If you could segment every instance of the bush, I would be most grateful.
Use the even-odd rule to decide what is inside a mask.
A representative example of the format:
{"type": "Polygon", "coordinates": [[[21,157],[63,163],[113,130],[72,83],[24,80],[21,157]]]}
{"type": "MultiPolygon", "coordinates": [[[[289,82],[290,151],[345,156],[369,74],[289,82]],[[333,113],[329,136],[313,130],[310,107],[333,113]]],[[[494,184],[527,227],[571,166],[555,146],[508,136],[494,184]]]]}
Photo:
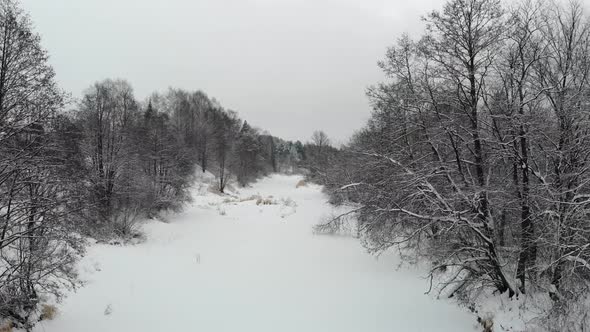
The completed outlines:
{"type": "Polygon", "coordinates": [[[44,304],[42,307],[41,311],[40,320],[52,320],[57,316],[58,310],[54,305],[44,304]]]}
{"type": "Polygon", "coordinates": [[[11,322],[5,322],[4,324],[0,325],[0,332],[12,332],[13,330],[13,323],[11,322]]]}

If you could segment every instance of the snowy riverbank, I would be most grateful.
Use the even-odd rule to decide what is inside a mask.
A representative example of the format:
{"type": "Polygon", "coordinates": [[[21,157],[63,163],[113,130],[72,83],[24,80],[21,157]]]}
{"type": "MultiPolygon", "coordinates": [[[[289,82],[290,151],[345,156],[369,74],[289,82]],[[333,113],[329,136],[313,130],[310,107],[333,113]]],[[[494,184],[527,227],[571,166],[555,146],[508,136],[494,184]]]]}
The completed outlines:
{"type": "Polygon", "coordinates": [[[366,331],[370,332],[387,331],[478,331],[474,315],[452,303],[435,300],[423,294],[427,286],[421,271],[403,269],[396,272],[397,260],[395,255],[384,254],[378,260],[364,251],[357,239],[312,234],[312,226],[332,211],[319,187],[313,185],[297,188],[298,176],[275,175],[255,183],[251,188],[240,190],[235,197],[217,195],[198,188],[194,190],[194,200],[182,213],[169,216],[167,222],[151,221],[142,226],[147,238],[145,242],[132,246],[92,245],[80,265],[81,276],[87,281],[86,285],[68,297],[60,306],[60,314],[52,321],[44,321],[35,328],[36,332],[197,331],[255,331],[259,332],[366,331]],[[270,205],[252,198],[256,195],[268,199],[270,205]]]}

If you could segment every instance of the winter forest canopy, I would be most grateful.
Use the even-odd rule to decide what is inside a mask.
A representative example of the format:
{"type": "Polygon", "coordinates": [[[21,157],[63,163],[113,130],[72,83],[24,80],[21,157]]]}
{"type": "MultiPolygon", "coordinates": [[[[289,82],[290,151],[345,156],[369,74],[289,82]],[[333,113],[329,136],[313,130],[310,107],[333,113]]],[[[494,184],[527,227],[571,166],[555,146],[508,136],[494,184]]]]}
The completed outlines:
{"type": "Polygon", "coordinates": [[[142,236],[134,228],[141,221],[167,211],[180,211],[191,198],[189,192],[198,171],[215,174],[214,192],[223,194],[234,186],[245,187],[269,173],[303,173],[308,181],[323,185],[333,205],[353,206],[354,210],[329,218],[315,228],[316,233],[336,233],[352,215],[357,223],[357,236],[365,247],[376,254],[397,248],[409,262],[420,261],[429,263],[428,291],[470,305],[487,296],[529,297],[546,304],[535,325],[551,331],[582,331],[590,327],[590,173],[590,19],[581,2],[470,0],[448,0],[442,10],[425,14],[426,32],[421,36],[402,35],[378,63],[386,79],[366,89],[373,111],[368,122],[343,146],[335,147],[325,132],[317,130],[306,144],[284,140],[252,126],[205,92],[171,88],[138,101],[128,80],[104,79],[89,86],[83,95],[71,97],[57,86],[55,74],[29,17],[16,0],[0,0],[0,317],[17,327],[29,330],[47,314],[41,310],[41,298],[47,294],[57,297],[79,284],[74,268],[87,236],[102,240],[142,236]]]}

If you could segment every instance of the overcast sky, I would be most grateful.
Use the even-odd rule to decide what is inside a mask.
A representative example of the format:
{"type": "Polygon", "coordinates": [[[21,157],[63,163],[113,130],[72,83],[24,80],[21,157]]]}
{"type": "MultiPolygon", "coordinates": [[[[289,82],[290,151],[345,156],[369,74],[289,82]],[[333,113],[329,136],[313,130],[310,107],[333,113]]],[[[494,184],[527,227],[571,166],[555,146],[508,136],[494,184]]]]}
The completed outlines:
{"type": "Polygon", "coordinates": [[[169,86],[193,90],[200,89],[219,100],[225,107],[235,110],[252,124],[283,138],[307,140],[315,129],[323,129],[335,142],[344,142],[354,131],[362,126],[371,111],[364,93],[366,87],[384,79],[375,63],[383,57],[385,50],[404,32],[415,34],[424,29],[420,17],[428,11],[442,7],[443,0],[142,0],[22,0],[23,6],[30,14],[49,52],[61,86],[77,98],[93,82],[107,78],[125,78],[134,86],[137,99],[143,100],[154,91],[165,91],[169,86]]]}

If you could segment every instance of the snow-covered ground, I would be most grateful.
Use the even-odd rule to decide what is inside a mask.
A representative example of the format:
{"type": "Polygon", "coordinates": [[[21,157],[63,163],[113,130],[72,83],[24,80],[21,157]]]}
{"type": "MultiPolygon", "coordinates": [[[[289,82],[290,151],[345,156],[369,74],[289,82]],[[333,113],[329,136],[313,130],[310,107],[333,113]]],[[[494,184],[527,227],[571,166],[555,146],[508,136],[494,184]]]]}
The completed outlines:
{"type": "Polygon", "coordinates": [[[414,269],[395,270],[399,262],[394,254],[384,254],[377,259],[365,252],[357,239],[338,236],[314,235],[311,227],[332,211],[319,187],[313,185],[297,188],[298,176],[275,175],[255,183],[252,188],[241,190],[235,197],[215,195],[195,186],[194,201],[182,213],[169,216],[167,222],[151,221],[142,226],[147,238],[146,242],[131,246],[93,244],[80,264],[81,276],[87,281],[86,285],[70,295],[59,307],[60,313],[54,320],[42,322],[35,328],[36,332],[126,332],[245,331],[268,332],[425,331],[478,331],[474,315],[452,303],[435,300],[423,294],[427,287],[422,271],[414,269]],[[252,195],[257,195],[275,204],[265,205],[252,195]]]}

